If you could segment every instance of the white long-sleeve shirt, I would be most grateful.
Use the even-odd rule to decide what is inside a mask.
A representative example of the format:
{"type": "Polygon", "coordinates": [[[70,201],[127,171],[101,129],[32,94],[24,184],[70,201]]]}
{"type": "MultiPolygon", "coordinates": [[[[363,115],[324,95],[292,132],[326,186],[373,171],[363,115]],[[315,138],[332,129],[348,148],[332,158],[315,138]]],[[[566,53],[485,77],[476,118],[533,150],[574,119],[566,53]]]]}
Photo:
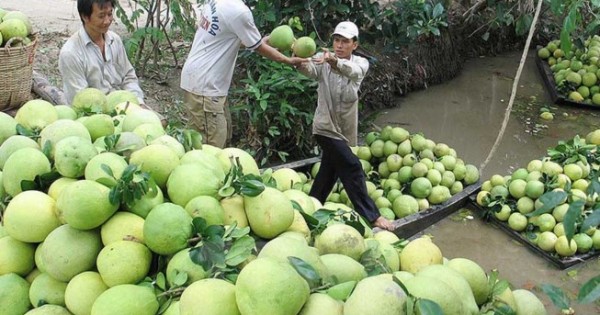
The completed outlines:
{"type": "Polygon", "coordinates": [[[137,75],[127,56],[122,40],[116,33],[109,31],[105,34],[105,59],[103,58],[101,50],[91,39],[83,27],[79,31],[73,34],[62,47],[59,56],[59,69],[63,82],[63,88],[67,102],[71,104],[73,98],[78,91],[88,87],[96,88],[106,93],[118,90],[128,90],[136,95],[140,104],[144,104],[144,95],[141,89],[137,75]]]}
{"type": "MultiPolygon", "coordinates": [[[[319,81],[318,88],[318,104],[314,115],[312,131],[315,134],[346,141],[351,146],[356,146],[357,142],[358,122],[358,92],[361,84],[369,68],[369,63],[367,59],[352,54],[350,59],[344,59],[338,58],[337,65],[337,70],[333,68],[327,63],[317,65],[312,62],[305,63],[297,69],[308,76],[319,81]]],[[[316,58],[322,57],[319,53],[316,58]]]]}

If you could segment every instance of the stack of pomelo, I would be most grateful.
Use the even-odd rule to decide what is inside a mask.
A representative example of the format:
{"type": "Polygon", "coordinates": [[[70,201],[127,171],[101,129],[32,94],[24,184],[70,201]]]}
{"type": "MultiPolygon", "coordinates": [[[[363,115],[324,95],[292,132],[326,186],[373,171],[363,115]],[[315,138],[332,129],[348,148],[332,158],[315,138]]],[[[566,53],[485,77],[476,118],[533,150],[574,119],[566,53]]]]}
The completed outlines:
{"type": "MultiPolygon", "coordinates": [[[[320,209],[335,210],[346,205],[322,205],[301,190],[288,189],[306,179],[290,170],[272,172],[278,188],[268,186],[257,196],[222,196],[219,192],[233,166],[231,160],[240,160],[243,175],[260,174],[256,163],[248,153],[236,148],[219,149],[208,145],[185,152],[174,138],[170,140],[152,112],[136,107],[128,108],[117,121],[117,128],[108,128],[104,114],[115,120],[114,112],[105,112],[105,101],[79,96],[82,102],[75,112],[75,119],[65,118],[56,108],[38,100],[24,105],[14,118],[0,114],[0,154],[2,158],[0,195],[7,203],[0,226],[0,314],[212,314],[405,314],[409,296],[433,300],[448,314],[475,314],[479,309],[501,303],[489,287],[487,274],[475,263],[466,259],[451,259],[445,265],[441,250],[429,239],[411,241],[402,249],[400,240],[391,232],[363,233],[340,222],[332,221],[312,230],[293,204],[292,199],[309,215],[320,209]],[[130,176],[132,185],[146,177],[153,183],[151,190],[129,203],[115,197],[117,184],[130,176]],[[247,233],[262,244],[260,252],[251,244],[251,253],[242,254],[242,245],[215,241],[216,236],[225,226],[236,235],[247,233]],[[193,262],[190,248],[211,245],[211,250],[195,252],[194,258],[214,256],[215,248],[227,251],[226,262],[217,262],[210,269],[193,262]],[[195,232],[198,216],[209,226],[201,239],[195,232]],[[33,138],[17,134],[17,124],[28,129],[33,138]],[[143,172],[132,177],[128,166],[133,164],[143,172]],[[392,279],[393,274],[409,289],[408,294],[392,279]],[[118,145],[125,133],[127,142],[118,145]]],[[[523,294],[527,305],[539,305],[536,296],[523,294]]],[[[505,301],[515,309],[521,304],[505,301]]],[[[543,308],[534,311],[544,314],[543,308]]]]}
{"type": "Polygon", "coordinates": [[[550,149],[548,156],[530,161],[526,167],[517,169],[507,176],[495,174],[482,183],[481,191],[477,194],[477,202],[481,207],[493,209],[493,216],[498,220],[505,223],[512,229],[519,232],[528,240],[550,254],[566,257],[600,250],[600,232],[596,221],[586,220],[594,210],[598,200],[598,193],[595,183],[599,166],[596,161],[600,155],[596,148],[600,143],[600,129],[589,133],[584,139],[577,136],[572,141],[562,141],[556,149],[550,149]],[[572,235],[566,234],[569,230],[573,231],[572,235]],[[561,154],[558,150],[566,152],[561,154]],[[570,224],[569,228],[564,226],[570,224]]]}
{"type": "Polygon", "coordinates": [[[32,33],[32,25],[28,17],[23,13],[19,11],[8,11],[0,8],[0,47],[4,47],[9,40],[11,40],[11,46],[24,45],[30,44],[31,40],[29,37],[32,33]]]}
{"type": "Polygon", "coordinates": [[[539,57],[546,60],[554,75],[555,84],[560,88],[565,97],[574,102],[579,102],[587,104],[600,105],[600,63],[600,36],[596,35],[584,40],[584,47],[574,49],[567,54],[560,48],[560,40],[552,40],[546,46],[539,49],[538,54],[539,57]]]}
{"type": "MultiPolygon", "coordinates": [[[[387,125],[379,132],[372,132],[367,135],[365,145],[351,148],[359,159],[368,178],[366,185],[369,195],[374,201],[382,215],[391,220],[408,216],[445,202],[454,195],[462,191],[464,187],[474,184],[479,180],[479,170],[473,165],[467,164],[458,156],[456,151],[446,144],[442,143],[437,143],[419,133],[412,133],[401,127],[394,127],[387,125]]],[[[353,207],[343,186],[337,185],[328,198],[328,202],[341,203],[353,207]]],[[[293,186],[306,192],[310,190],[312,183],[310,180],[293,186]]],[[[317,162],[311,171],[311,177],[315,176],[319,166],[317,162]]]]}

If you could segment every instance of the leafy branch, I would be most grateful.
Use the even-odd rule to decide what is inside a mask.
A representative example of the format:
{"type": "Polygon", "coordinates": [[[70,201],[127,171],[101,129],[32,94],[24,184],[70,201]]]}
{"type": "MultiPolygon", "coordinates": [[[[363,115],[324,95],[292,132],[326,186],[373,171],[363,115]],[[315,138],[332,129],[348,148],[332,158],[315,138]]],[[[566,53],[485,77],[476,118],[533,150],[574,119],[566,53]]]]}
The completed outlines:
{"type": "Polygon", "coordinates": [[[254,174],[243,174],[243,168],[240,163],[238,157],[234,158],[230,158],[231,164],[231,168],[224,180],[224,184],[218,192],[221,197],[229,197],[235,194],[241,194],[239,195],[254,197],[260,195],[265,189],[265,185],[262,177],[254,174]]]}
{"type": "MultiPolygon", "coordinates": [[[[97,179],[98,182],[110,188],[109,197],[111,204],[116,205],[123,203],[130,207],[134,205],[136,201],[140,199],[147,194],[150,189],[151,185],[156,185],[147,172],[143,172],[138,165],[132,164],[127,166],[119,178],[114,175],[112,170],[107,164],[102,164],[101,169],[110,177],[105,177],[97,179]]],[[[157,192],[156,188],[151,191],[157,192]]]]}
{"type": "Polygon", "coordinates": [[[195,237],[190,240],[190,243],[196,243],[190,251],[190,257],[193,262],[201,266],[210,276],[220,278],[228,279],[234,283],[241,268],[241,264],[249,259],[251,255],[256,248],[255,240],[249,236],[250,231],[250,227],[238,228],[235,223],[227,228],[220,225],[208,225],[205,219],[199,217],[195,217],[192,222],[195,237]]]}

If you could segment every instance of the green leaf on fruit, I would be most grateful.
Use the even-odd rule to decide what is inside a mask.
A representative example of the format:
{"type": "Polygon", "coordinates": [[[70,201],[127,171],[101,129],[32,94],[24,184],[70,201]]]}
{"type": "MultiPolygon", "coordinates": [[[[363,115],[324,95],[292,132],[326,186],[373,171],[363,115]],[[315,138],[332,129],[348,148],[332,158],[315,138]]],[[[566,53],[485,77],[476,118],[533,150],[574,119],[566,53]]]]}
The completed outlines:
{"type": "Polygon", "coordinates": [[[315,288],[319,286],[321,282],[321,278],[318,272],[309,264],[303,260],[297,257],[289,256],[288,260],[292,266],[308,283],[311,288],[315,288]]]}
{"type": "Polygon", "coordinates": [[[177,287],[181,287],[185,285],[188,280],[188,276],[187,272],[180,272],[176,270],[176,274],[174,279],[173,280],[173,286],[177,287]]]}
{"type": "Polygon", "coordinates": [[[538,216],[545,213],[549,213],[557,206],[563,203],[564,199],[567,197],[567,193],[563,191],[550,191],[543,194],[539,199],[543,206],[536,210],[525,215],[531,217],[538,216]]]}
{"type": "Polygon", "coordinates": [[[418,309],[418,313],[422,315],[444,315],[444,313],[440,306],[435,302],[431,300],[427,299],[418,299],[416,303],[416,308],[418,309]]]}
{"type": "Polygon", "coordinates": [[[582,216],[583,208],[586,202],[582,200],[576,200],[570,204],[568,209],[564,217],[563,224],[564,229],[566,238],[570,242],[577,230],[577,225],[582,216]]]}

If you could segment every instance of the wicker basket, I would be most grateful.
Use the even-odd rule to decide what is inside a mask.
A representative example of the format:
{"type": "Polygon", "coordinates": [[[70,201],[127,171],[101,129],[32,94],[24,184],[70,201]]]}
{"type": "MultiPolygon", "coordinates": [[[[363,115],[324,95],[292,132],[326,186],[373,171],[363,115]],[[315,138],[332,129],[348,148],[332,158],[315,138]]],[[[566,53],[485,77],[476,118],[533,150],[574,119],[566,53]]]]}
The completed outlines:
{"type": "Polygon", "coordinates": [[[19,107],[24,103],[31,99],[33,65],[38,38],[37,34],[30,35],[31,43],[25,46],[8,47],[14,39],[9,40],[6,46],[0,49],[0,110],[3,111],[19,107]]]}

